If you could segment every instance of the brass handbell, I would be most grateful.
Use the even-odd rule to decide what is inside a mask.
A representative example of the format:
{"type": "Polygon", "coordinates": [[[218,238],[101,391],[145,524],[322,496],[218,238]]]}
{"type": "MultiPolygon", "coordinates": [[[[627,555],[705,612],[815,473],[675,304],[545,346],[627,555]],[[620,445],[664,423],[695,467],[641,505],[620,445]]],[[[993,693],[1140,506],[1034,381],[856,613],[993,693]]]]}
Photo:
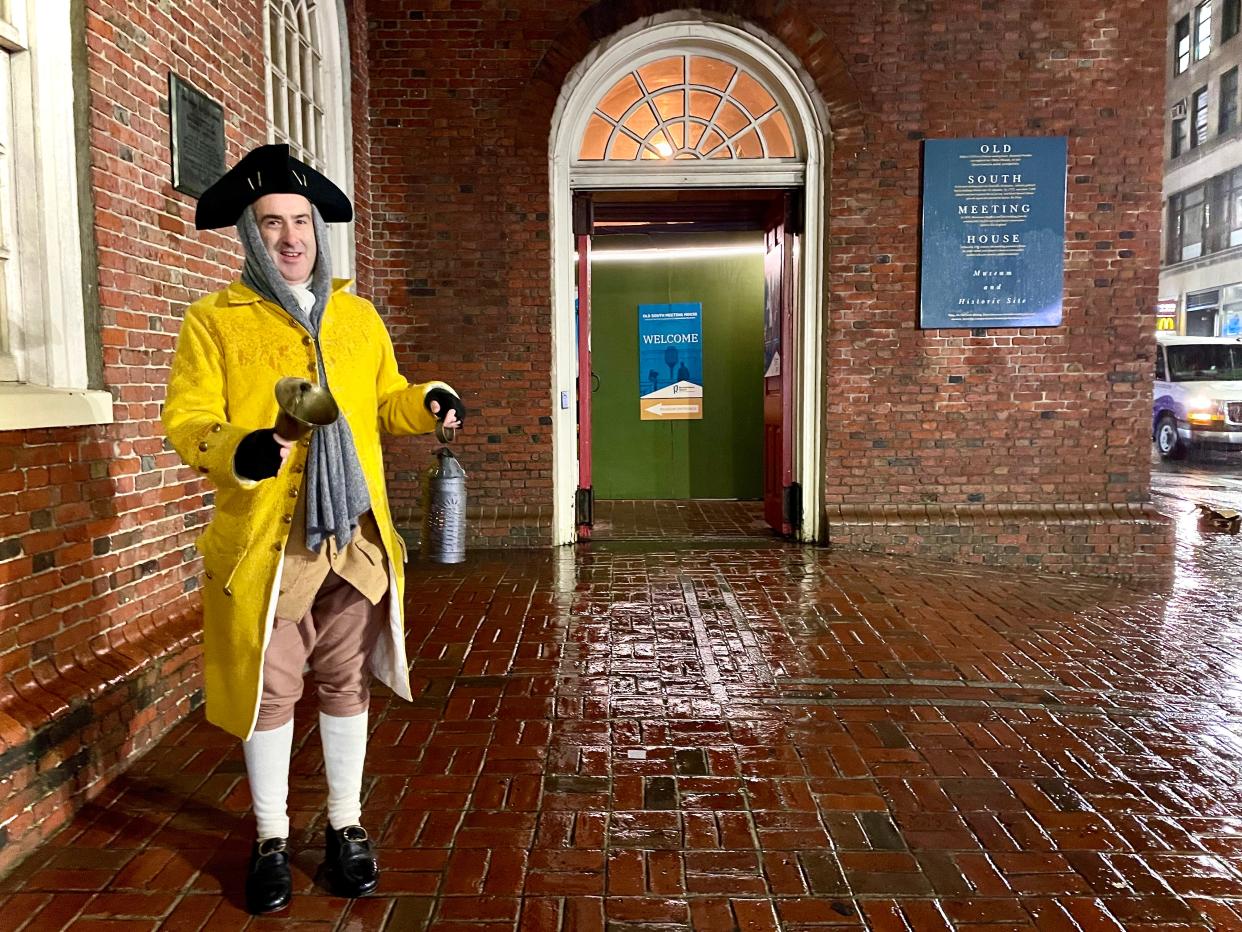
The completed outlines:
{"type": "Polygon", "coordinates": [[[275,388],[275,397],[280,410],[274,428],[277,434],[286,440],[297,441],[309,435],[314,429],[332,424],[340,415],[339,407],[328,389],[297,377],[287,377],[279,380],[275,388]]]}

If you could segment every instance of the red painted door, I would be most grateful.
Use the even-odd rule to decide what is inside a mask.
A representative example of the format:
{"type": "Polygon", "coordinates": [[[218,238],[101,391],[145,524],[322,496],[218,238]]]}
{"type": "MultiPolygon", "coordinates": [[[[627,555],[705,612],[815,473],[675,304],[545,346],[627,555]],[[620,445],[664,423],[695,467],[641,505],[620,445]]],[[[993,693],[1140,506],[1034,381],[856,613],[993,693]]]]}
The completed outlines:
{"type": "Polygon", "coordinates": [[[800,521],[800,505],[793,482],[793,433],[791,429],[793,396],[792,308],[793,300],[793,238],[787,218],[790,198],[786,197],[784,208],[771,220],[765,233],[765,353],[764,396],[764,518],[774,531],[783,535],[792,535],[795,521],[800,521]]]}
{"type": "Polygon", "coordinates": [[[577,404],[579,477],[575,503],[577,534],[580,541],[591,537],[593,503],[591,441],[592,376],[590,343],[591,321],[590,313],[591,263],[590,259],[592,222],[590,201],[584,197],[577,197],[574,204],[574,227],[577,257],[577,404]]]}

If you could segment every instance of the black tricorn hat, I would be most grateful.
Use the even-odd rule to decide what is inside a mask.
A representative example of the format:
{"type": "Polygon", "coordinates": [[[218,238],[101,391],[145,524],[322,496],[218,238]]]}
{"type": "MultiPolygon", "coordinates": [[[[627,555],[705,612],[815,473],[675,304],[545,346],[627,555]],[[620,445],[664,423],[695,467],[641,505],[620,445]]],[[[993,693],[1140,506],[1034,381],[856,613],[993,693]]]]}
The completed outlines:
{"type": "Polygon", "coordinates": [[[353,219],[352,205],[344,192],[325,176],[291,155],[288,144],[272,144],[258,147],[250,152],[201,195],[196,208],[195,227],[200,230],[221,228],[235,225],[246,207],[265,195],[282,193],[301,194],[315,205],[326,222],[347,222],[353,219]]]}

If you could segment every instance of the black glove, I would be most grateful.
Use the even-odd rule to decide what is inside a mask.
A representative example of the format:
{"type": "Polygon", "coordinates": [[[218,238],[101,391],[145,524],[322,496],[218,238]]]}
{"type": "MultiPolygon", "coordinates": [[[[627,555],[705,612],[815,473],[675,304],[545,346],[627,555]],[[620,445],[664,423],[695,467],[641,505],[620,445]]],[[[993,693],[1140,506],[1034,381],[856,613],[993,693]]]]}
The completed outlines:
{"type": "Polygon", "coordinates": [[[433,388],[425,395],[424,404],[430,412],[431,401],[439,402],[439,411],[435,415],[437,419],[443,421],[451,410],[456,412],[459,424],[464,424],[466,409],[460,398],[451,392],[441,388],[433,388]]]}
{"type": "Polygon", "coordinates": [[[237,475],[248,480],[259,481],[276,476],[282,463],[281,446],[275,439],[274,431],[270,428],[250,432],[242,439],[235,452],[234,461],[234,470],[237,475]]]}

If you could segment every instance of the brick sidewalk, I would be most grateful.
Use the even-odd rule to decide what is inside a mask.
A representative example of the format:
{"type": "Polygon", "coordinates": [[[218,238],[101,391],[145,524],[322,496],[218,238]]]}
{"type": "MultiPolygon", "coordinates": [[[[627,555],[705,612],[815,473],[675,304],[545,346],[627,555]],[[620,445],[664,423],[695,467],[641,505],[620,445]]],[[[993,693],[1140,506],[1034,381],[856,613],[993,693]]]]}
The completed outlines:
{"type": "Polygon", "coordinates": [[[409,625],[416,702],[379,697],[373,707],[365,822],[382,843],[381,895],[352,903],[328,897],[314,884],[324,815],[320,752],[311,704],[300,707],[291,798],[296,856],[294,905],[280,917],[251,921],[237,906],[251,829],[239,746],[195,713],[0,885],[0,927],[8,929],[339,929],[666,932],[670,930],[937,929],[1242,929],[1242,632],[1232,598],[1221,601],[1210,574],[1231,582],[1242,542],[1233,537],[1204,546],[1211,568],[1184,551],[1173,587],[1156,590],[757,543],[680,549],[656,542],[475,554],[460,568],[411,567],[409,625]]]}

